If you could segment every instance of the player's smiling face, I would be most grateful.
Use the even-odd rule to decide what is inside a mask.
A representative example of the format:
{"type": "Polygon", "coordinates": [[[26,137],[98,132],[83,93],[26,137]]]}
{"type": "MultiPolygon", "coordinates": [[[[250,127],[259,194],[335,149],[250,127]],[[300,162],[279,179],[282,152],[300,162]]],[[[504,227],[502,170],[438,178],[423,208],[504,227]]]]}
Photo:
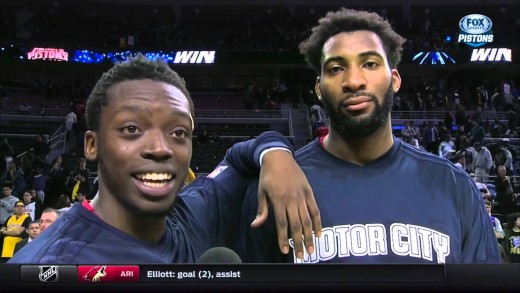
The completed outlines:
{"type": "Polygon", "coordinates": [[[393,95],[400,87],[400,77],[396,69],[390,69],[381,39],[375,32],[362,30],[350,32],[344,32],[334,35],[325,42],[322,51],[322,65],[321,74],[316,83],[316,92],[321,96],[324,107],[331,119],[331,128],[345,137],[363,137],[373,133],[387,123],[392,104],[393,95]]]}
{"type": "Polygon", "coordinates": [[[120,82],[111,87],[107,93],[109,102],[102,110],[99,131],[87,133],[86,155],[89,160],[98,159],[99,173],[99,190],[103,197],[109,196],[113,198],[112,202],[133,213],[151,216],[165,215],[173,204],[176,195],[182,186],[187,175],[192,149],[192,123],[188,98],[178,88],[163,82],[148,80],[133,80],[120,82]]]}

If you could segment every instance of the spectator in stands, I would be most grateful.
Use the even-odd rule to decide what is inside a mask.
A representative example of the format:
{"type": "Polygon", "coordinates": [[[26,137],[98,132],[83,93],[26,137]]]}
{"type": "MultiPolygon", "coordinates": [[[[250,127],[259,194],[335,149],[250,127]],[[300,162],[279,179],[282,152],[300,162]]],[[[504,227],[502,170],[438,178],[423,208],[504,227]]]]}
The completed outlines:
{"type": "Polygon", "coordinates": [[[45,208],[42,212],[41,216],[39,220],[41,232],[42,233],[48,228],[52,225],[53,225],[56,220],[61,217],[62,214],[57,210],[52,208],[45,208]]]}
{"type": "Polygon", "coordinates": [[[39,167],[34,170],[34,173],[32,183],[32,187],[36,192],[37,196],[37,200],[40,202],[44,202],[46,186],[48,175],[44,173],[43,168],[39,167]]]}
{"type": "Polygon", "coordinates": [[[54,206],[56,201],[59,196],[65,192],[68,172],[61,156],[58,156],[55,161],[52,167],[49,171],[47,188],[48,186],[48,191],[45,197],[43,204],[45,206],[54,206]]]}
{"type": "Polygon", "coordinates": [[[462,102],[462,98],[459,92],[458,93],[458,89],[454,89],[452,100],[454,101],[455,109],[457,110],[463,107],[462,102]]]}
{"type": "Polygon", "coordinates": [[[33,220],[29,223],[28,227],[27,232],[28,237],[23,239],[17,243],[16,243],[13,254],[15,254],[27,244],[39,236],[41,231],[40,227],[39,220],[33,220]]]}
{"type": "Polygon", "coordinates": [[[422,138],[420,128],[416,125],[414,120],[410,120],[410,125],[413,130],[414,128],[414,130],[416,134],[415,138],[417,139],[417,144],[420,145],[421,145],[422,141],[422,138]]]}
{"type": "Polygon", "coordinates": [[[465,158],[464,154],[460,153],[457,153],[455,156],[455,165],[460,168],[464,170],[465,170],[465,158]]]}
{"type": "Polygon", "coordinates": [[[473,127],[471,128],[469,133],[470,143],[473,144],[477,142],[480,143],[482,143],[486,133],[483,127],[476,121],[472,121],[471,124],[472,122],[473,127]]]}
{"type": "Polygon", "coordinates": [[[457,108],[456,106],[455,118],[455,122],[459,128],[460,130],[463,126],[464,128],[465,129],[469,129],[469,125],[468,124],[469,122],[466,115],[465,108],[462,106],[458,106],[457,108]]]}
{"type": "Polygon", "coordinates": [[[501,240],[505,238],[505,233],[500,222],[500,220],[493,216],[492,215],[492,204],[489,200],[485,200],[484,203],[492,224],[496,237],[497,240],[501,240]]]}
{"type": "Polygon", "coordinates": [[[38,202],[32,195],[29,191],[26,191],[23,195],[23,199],[25,206],[26,212],[31,218],[33,220],[39,219],[41,215],[41,202],[38,202]]]}
{"type": "Polygon", "coordinates": [[[25,191],[27,186],[23,170],[19,167],[17,165],[13,160],[9,165],[8,170],[4,172],[0,178],[0,182],[5,183],[12,183],[12,195],[19,199],[23,196],[23,191],[25,191]]]}
{"type": "Polygon", "coordinates": [[[482,146],[480,142],[475,142],[472,151],[473,161],[472,165],[474,169],[473,171],[475,174],[477,182],[486,183],[488,179],[491,168],[493,164],[493,160],[490,152],[487,147],[482,146]]]}
{"type": "Polygon", "coordinates": [[[503,93],[502,97],[503,103],[504,111],[509,111],[514,109],[514,106],[515,100],[513,96],[511,94],[503,93]]]}
{"type": "Polygon", "coordinates": [[[3,137],[0,142],[0,175],[8,169],[9,163],[13,161],[14,152],[14,148],[9,144],[8,139],[7,137],[3,137]]]}
{"type": "Polygon", "coordinates": [[[74,134],[74,129],[75,131],[77,121],[77,117],[73,110],[72,110],[66,115],[65,119],[66,135],[66,139],[70,139],[74,134]]]}
{"type": "Polygon", "coordinates": [[[43,135],[40,134],[36,136],[36,140],[30,150],[32,150],[40,162],[43,166],[47,164],[47,156],[50,151],[50,148],[48,144],[45,140],[43,136],[43,135]]]}
{"type": "Polygon", "coordinates": [[[60,214],[62,214],[69,210],[71,206],[72,206],[71,201],[69,196],[65,194],[62,194],[58,199],[54,208],[60,212],[60,214]]]}
{"type": "Polygon", "coordinates": [[[12,257],[16,243],[27,237],[26,229],[28,229],[29,222],[31,221],[30,217],[25,213],[25,206],[23,201],[18,200],[14,205],[14,214],[7,219],[2,225],[0,232],[3,242],[1,258],[1,262],[5,262],[12,257]]]}
{"type": "Polygon", "coordinates": [[[498,118],[495,118],[494,123],[492,126],[491,133],[491,137],[495,138],[499,138],[504,136],[506,132],[506,128],[505,125],[502,124],[498,118]]]}
{"type": "Polygon", "coordinates": [[[498,166],[504,166],[506,169],[508,177],[513,175],[514,167],[513,157],[510,151],[508,150],[509,146],[509,139],[507,138],[502,138],[499,144],[499,150],[496,154],[494,160],[495,165],[498,166]]]}
{"type": "Polygon", "coordinates": [[[452,142],[451,137],[448,133],[444,136],[444,140],[440,143],[439,148],[438,155],[449,160],[453,159],[456,151],[455,145],[453,141],[452,142]]]}
{"type": "Polygon", "coordinates": [[[433,120],[432,122],[431,120],[427,122],[426,126],[423,130],[423,135],[422,133],[423,140],[424,145],[425,143],[426,149],[427,151],[434,154],[437,154],[438,148],[439,133],[437,129],[433,124],[433,120]]]}
{"type": "Polygon", "coordinates": [[[519,108],[518,104],[514,106],[513,109],[508,111],[508,126],[507,124],[508,130],[510,130],[517,129],[515,128],[519,125],[520,117],[519,112],[520,112],[518,108],[519,108]]]}
{"type": "Polygon", "coordinates": [[[309,111],[310,111],[311,124],[313,128],[314,132],[318,126],[321,125],[326,124],[326,115],[319,101],[318,101],[310,107],[309,111]]]}
{"type": "Polygon", "coordinates": [[[497,172],[498,174],[494,181],[495,188],[496,194],[495,198],[498,203],[498,211],[502,214],[507,215],[515,211],[515,198],[514,185],[511,177],[507,175],[507,169],[502,165],[497,166],[497,172]]]}
{"type": "Polygon", "coordinates": [[[2,188],[3,198],[0,199],[0,223],[5,223],[9,217],[13,214],[14,208],[14,204],[20,199],[13,195],[12,194],[11,184],[5,182],[2,188]]]}
{"type": "Polygon", "coordinates": [[[78,161],[78,165],[74,171],[75,176],[76,175],[81,174],[87,175],[86,177],[88,178],[90,171],[87,166],[87,160],[84,158],[79,158],[78,161]]]}
{"type": "Polygon", "coordinates": [[[459,131],[456,132],[455,137],[455,144],[457,151],[465,149],[470,146],[469,139],[466,134],[464,127],[465,126],[460,126],[459,131]]]}
{"type": "Polygon", "coordinates": [[[511,229],[506,232],[505,251],[508,256],[509,262],[514,263],[520,263],[520,214],[515,215],[517,216],[512,217],[511,229]]]}
{"type": "Polygon", "coordinates": [[[454,119],[452,115],[451,116],[451,112],[447,111],[445,113],[444,120],[443,120],[447,130],[451,132],[452,130],[454,119]]]}
{"type": "Polygon", "coordinates": [[[79,171],[75,177],[73,179],[69,185],[70,193],[66,193],[69,194],[72,201],[76,200],[77,193],[80,192],[86,195],[90,194],[92,190],[92,188],[88,173],[84,170],[85,171],[79,171]]]}
{"type": "Polygon", "coordinates": [[[74,202],[83,203],[86,199],[86,195],[84,193],[80,192],[79,191],[76,195],[76,198],[74,202]]]}
{"type": "Polygon", "coordinates": [[[480,125],[483,125],[484,121],[482,117],[482,108],[479,104],[476,108],[476,110],[471,117],[471,120],[476,122],[480,125]]]}
{"type": "Polygon", "coordinates": [[[404,121],[404,126],[402,130],[401,129],[401,134],[403,138],[404,141],[409,142],[410,142],[410,139],[415,137],[416,135],[415,129],[411,127],[410,122],[408,121],[404,121]]]}

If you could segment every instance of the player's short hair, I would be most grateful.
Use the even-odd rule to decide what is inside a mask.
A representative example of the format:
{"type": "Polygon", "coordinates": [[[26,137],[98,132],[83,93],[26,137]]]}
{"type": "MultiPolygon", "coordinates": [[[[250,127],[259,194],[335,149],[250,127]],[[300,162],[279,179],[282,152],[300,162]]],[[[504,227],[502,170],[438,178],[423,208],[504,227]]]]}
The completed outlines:
{"type": "Polygon", "coordinates": [[[134,57],[130,57],[128,61],[116,63],[112,68],[103,74],[94,87],[87,101],[86,110],[86,117],[89,130],[94,131],[98,131],[100,126],[100,119],[103,108],[109,103],[109,99],[106,92],[115,84],[125,81],[150,79],[156,81],[161,81],[167,83],[176,87],[185,95],[188,100],[192,117],[194,117],[194,109],[193,102],[185,85],[184,80],[161,59],[148,60],[143,54],[138,54],[134,57]]]}
{"type": "Polygon", "coordinates": [[[299,46],[300,52],[304,55],[309,65],[319,74],[321,70],[322,49],[324,44],[330,37],[343,32],[350,32],[362,30],[366,30],[374,32],[381,38],[388,60],[390,68],[396,68],[401,61],[402,47],[406,39],[395,32],[388,21],[376,13],[360,10],[355,10],[343,8],[334,12],[328,12],[325,17],[320,19],[317,26],[313,27],[310,37],[304,41],[299,46]]]}

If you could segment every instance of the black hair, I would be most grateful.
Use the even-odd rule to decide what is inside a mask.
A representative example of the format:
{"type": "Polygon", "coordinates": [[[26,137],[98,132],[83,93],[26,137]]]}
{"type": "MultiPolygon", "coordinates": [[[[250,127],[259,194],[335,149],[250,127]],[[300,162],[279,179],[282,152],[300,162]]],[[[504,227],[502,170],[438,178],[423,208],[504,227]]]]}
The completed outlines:
{"type": "Polygon", "coordinates": [[[366,30],[374,32],[380,37],[391,68],[396,68],[401,60],[402,46],[406,40],[393,30],[389,22],[375,12],[342,8],[334,12],[329,12],[322,18],[318,21],[318,25],[313,28],[310,37],[299,45],[300,52],[304,55],[309,65],[319,74],[321,70],[322,49],[324,44],[330,37],[343,32],[349,32],[362,30],[366,30]]]}
{"type": "Polygon", "coordinates": [[[32,224],[38,224],[41,222],[38,220],[32,220],[29,222],[29,226],[32,224]]]}
{"type": "Polygon", "coordinates": [[[114,85],[121,82],[131,80],[137,80],[150,79],[156,81],[161,81],[174,86],[180,90],[187,98],[190,106],[190,112],[194,117],[194,109],[193,102],[185,85],[184,80],[161,59],[150,60],[140,53],[135,56],[128,59],[128,61],[116,63],[112,68],[103,74],[94,87],[87,101],[86,110],[86,119],[89,130],[94,131],[98,131],[100,126],[100,119],[103,108],[109,103],[109,99],[106,92],[114,85]]]}

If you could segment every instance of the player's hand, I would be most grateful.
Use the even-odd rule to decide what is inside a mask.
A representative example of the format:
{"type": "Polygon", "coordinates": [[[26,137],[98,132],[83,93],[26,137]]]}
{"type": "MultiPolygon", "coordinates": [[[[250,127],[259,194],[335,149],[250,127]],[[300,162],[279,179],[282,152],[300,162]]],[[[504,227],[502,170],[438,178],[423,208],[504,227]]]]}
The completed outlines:
{"type": "Polygon", "coordinates": [[[274,210],[278,236],[278,240],[281,251],[286,255],[289,251],[289,246],[287,233],[289,228],[294,244],[295,253],[298,258],[303,258],[304,252],[303,243],[310,254],[314,253],[313,232],[320,238],[322,228],[320,214],[311,188],[303,172],[294,159],[291,153],[284,150],[273,150],[264,155],[260,173],[258,201],[259,205],[257,216],[251,225],[254,229],[262,225],[268,217],[268,198],[274,210]]]}

